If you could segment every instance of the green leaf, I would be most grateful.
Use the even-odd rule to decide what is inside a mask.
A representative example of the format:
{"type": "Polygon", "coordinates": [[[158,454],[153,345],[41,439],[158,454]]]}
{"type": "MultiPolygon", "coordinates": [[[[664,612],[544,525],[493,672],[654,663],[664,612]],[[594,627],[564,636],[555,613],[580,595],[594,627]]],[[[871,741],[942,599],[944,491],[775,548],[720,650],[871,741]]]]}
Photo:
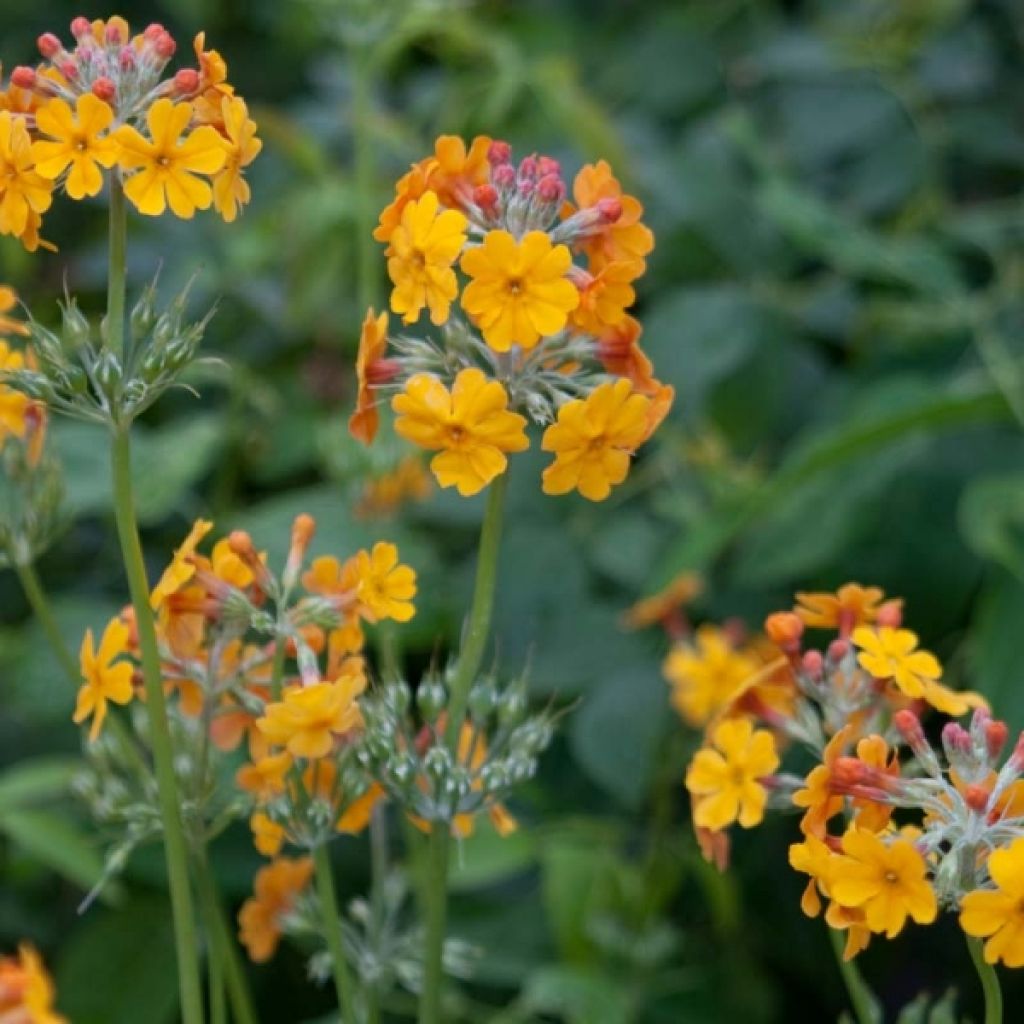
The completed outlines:
{"type": "Polygon", "coordinates": [[[1024,728],[1024,689],[1021,685],[1019,637],[1020,622],[1024,622],[1024,583],[1017,577],[999,572],[978,598],[966,645],[969,684],[988,698],[999,717],[1007,721],[1012,732],[1024,728]]]}
{"type": "Polygon", "coordinates": [[[1024,474],[1012,473],[982,478],[969,484],[962,497],[959,509],[960,521],[965,540],[976,553],[1001,564],[1020,579],[1024,581],[1024,474]]]}
{"type": "Polygon", "coordinates": [[[630,989],[607,971],[558,965],[543,968],[528,977],[520,999],[525,1008],[536,1013],[556,1014],[570,1024],[627,1024],[634,1019],[630,989]]]}
{"type": "Polygon", "coordinates": [[[72,778],[82,764],[77,758],[54,756],[40,756],[15,764],[0,773],[0,815],[10,810],[18,808],[27,803],[37,804],[43,801],[66,795],[72,778]]]}
{"type": "Polygon", "coordinates": [[[452,862],[449,885],[453,891],[473,890],[496,884],[527,870],[537,862],[537,836],[528,830],[520,829],[505,837],[498,834],[486,815],[479,815],[473,835],[459,843],[452,862]]]}
{"type": "Polygon", "coordinates": [[[67,815],[48,811],[14,809],[0,813],[0,831],[40,862],[85,890],[91,889],[101,877],[103,870],[102,859],[92,843],[81,830],[70,821],[67,815]]]}

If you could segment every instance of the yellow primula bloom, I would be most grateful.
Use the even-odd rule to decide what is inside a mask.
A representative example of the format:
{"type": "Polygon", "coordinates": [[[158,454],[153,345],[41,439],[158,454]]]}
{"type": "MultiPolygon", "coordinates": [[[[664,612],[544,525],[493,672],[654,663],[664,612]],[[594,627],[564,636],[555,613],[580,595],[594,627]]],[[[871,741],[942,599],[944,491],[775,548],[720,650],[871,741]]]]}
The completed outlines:
{"type": "Polygon", "coordinates": [[[904,838],[897,838],[888,843],[873,832],[852,828],[843,837],[842,844],[844,855],[836,859],[831,868],[830,889],[832,898],[842,906],[863,909],[866,926],[873,932],[883,933],[891,939],[902,929],[908,916],[921,925],[935,921],[937,913],[937,899],[927,877],[926,861],[910,841],[904,838]]]}
{"type": "Polygon", "coordinates": [[[892,679],[898,688],[907,696],[914,699],[924,697],[927,689],[937,682],[942,670],[939,662],[930,652],[917,649],[918,638],[911,630],[888,627],[873,628],[859,627],[853,631],[852,641],[861,650],[857,658],[859,665],[879,680],[892,679]]]}
{"type": "Polygon", "coordinates": [[[524,417],[507,409],[508,396],[502,383],[487,378],[477,367],[459,371],[450,393],[439,379],[429,374],[417,374],[407,382],[404,392],[394,397],[392,407],[397,416],[394,427],[398,434],[425,449],[440,452],[431,459],[431,468],[442,487],[455,486],[463,497],[476,494],[507,468],[506,453],[528,449],[524,417]]]}
{"type": "Polygon", "coordinates": [[[671,703],[687,723],[695,727],[703,727],[739,692],[748,679],[759,670],[760,665],[745,653],[737,650],[720,628],[706,623],[697,630],[694,645],[685,644],[675,647],[668,655],[663,666],[663,673],[671,687],[671,703]]]}
{"type": "Polygon", "coordinates": [[[256,725],[264,737],[273,745],[285,747],[294,757],[312,759],[324,757],[331,751],[335,736],[350,732],[363,724],[357,700],[365,687],[365,681],[354,676],[343,676],[334,682],[320,682],[306,686],[294,686],[286,690],[283,700],[267,706],[265,715],[257,720],[256,725]]]}
{"type": "Polygon", "coordinates": [[[251,816],[249,824],[253,835],[253,842],[257,851],[265,857],[274,857],[279,853],[284,842],[286,833],[284,827],[271,819],[264,812],[256,812],[251,816]]]}
{"type": "Polygon", "coordinates": [[[229,538],[223,538],[214,545],[210,557],[210,566],[214,574],[221,580],[241,590],[245,589],[253,583],[255,578],[252,570],[246,563],[232,548],[229,538]]]}
{"type": "Polygon", "coordinates": [[[207,125],[196,128],[183,138],[193,115],[193,109],[189,103],[174,104],[170,99],[163,98],[156,101],[146,114],[150,138],[146,138],[133,126],[124,125],[116,131],[114,137],[119,148],[118,160],[122,169],[134,172],[125,183],[125,193],[142,215],[160,216],[169,204],[175,215],[189,220],[197,209],[208,209],[213,199],[212,187],[197,174],[214,175],[223,168],[227,158],[227,146],[216,130],[207,125]]]}
{"type": "MultiPolygon", "coordinates": [[[[8,436],[24,438],[27,430],[27,415],[32,404],[30,399],[22,393],[0,383],[0,449],[8,436]]],[[[0,338],[0,373],[17,371],[24,368],[25,362],[23,354],[9,347],[7,343],[0,338]]]]}
{"type": "Polygon", "coordinates": [[[155,610],[159,609],[169,596],[177,591],[193,578],[196,569],[191,560],[200,542],[213,529],[213,523],[202,519],[197,519],[183,544],[176,551],[170,563],[153,589],[150,596],[151,607],[155,610]]]}
{"type": "Polygon", "coordinates": [[[452,266],[466,240],[467,218],[457,210],[440,210],[437,194],[428,190],[421,197],[406,204],[402,211],[400,220],[389,238],[387,270],[394,287],[391,296],[391,309],[408,324],[416,321],[425,305],[429,310],[431,322],[439,326],[447,320],[451,303],[458,293],[458,283],[452,266]]]}
{"type": "Polygon", "coordinates": [[[795,806],[806,809],[800,824],[801,830],[806,836],[824,839],[827,828],[827,822],[844,809],[844,798],[831,790],[832,768],[837,758],[843,755],[848,744],[852,742],[856,730],[853,724],[848,723],[836,733],[825,747],[822,757],[823,762],[811,770],[806,777],[804,787],[793,794],[792,801],[795,806]]]}
{"type": "Polygon", "coordinates": [[[462,296],[462,306],[479,326],[486,341],[497,352],[507,352],[515,343],[527,349],[534,347],[540,339],[556,333],[565,327],[570,313],[580,302],[578,288],[565,276],[571,265],[571,253],[565,245],[552,245],[548,235],[540,231],[529,231],[519,243],[507,230],[489,231],[479,246],[469,249],[460,261],[463,270],[471,279],[462,296]]]}
{"type": "Polygon", "coordinates": [[[249,118],[246,104],[241,98],[225,96],[222,101],[223,130],[227,140],[227,154],[223,169],[218,172],[213,182],[213,199],[214,207],[228,224],[236,219],[240,207],[250,203],[251,191],[242,171],[253,162],[262,149],[262,141],[256,137],[257,124],[249,118]]]}
{"type": "Polygon", "coordinates": [[[277,754],[270,754],[241,766],[236,775],[236,781],[239,787],[254,796],[257,801],[265,802],[285,791],[285,779],[293,764],[292,755],[286,751],[277,754]]]}
{"type": "Polygon", "coordinates": [[[928,682],[924,689],[923,699],[931,706],[942,713],[954,717],[959,717],[965,714],[970,710],[981,708],[988,710],[990,706],[984,697],[973,691],[955,691],[937,682],[928,682]]]}
{"type": "Polygon", "coordinates": [[[686,773],[686,786],[695,801],[694,822],[699,827],[718,832],[737,821],[744,828],[753,827],[763,821],[767,792],[760,780],[772,774],[779,765],[774,736],[766,730],[755,730],[748,719],[729,719],[714,728],[711,738],[713,749],[704,748],[695,755],[686,773]]]}
{"type": "Polygon", "coordinates": [[[32,215],[39,216],[51,206],[53,183],[36,172],[31,140],[24,119],[4,110],[0,115],[0,233],[21,236],[33,226],[32,215]]]}
{"type": "Polygon", "coordinates": [[[67,1024],[67,1019],[54,1010],[55,993],[53,983],[36,950],[27,943],[19,946],[18,957],[0,957],[0,1023],[5,1024],[67,1024]]]}
{"type": "Polygon", "coordinates": [[[617,261],[604,266],[597,274],[591,276],[580,292],[579,304],[572,314],[573,325],[580,330],[600,337],[623,323],[627,317],[626,310],[635,300],[635,292],[630,283],[643,273],[643,264],[617,261]]]}
{"type": "Polygon", "coordinates": [[[842,633],[847,633],[856,627],[873,623],[885,598],[884,592],[879,587],[865,587],[855,583],[849,583],[840,587],[835,594],[824,592],[798,592],[795,612],[806,626],[814,628],[839,629],[842,633]]]}
{"type": "Polygon", "coordinates": [[[386,795],[384,790],[379,783],[373,782],[363,794],[347,805],[334,826],[338,832],[349,834],[357,834],[363,831],[369,825],[374,808],[380,800],[385,799],[386,795]]]}
{"type": "Polygon", "coordinates": [[[622,625],[632,629],[639,629],[665,621],[699,596],[703,589],[703,579],[696,573],[686,571],[676,576],[661,591],[638,600],[621,615],[622,625]]]}
{"type": "Polygon", "coordinates": [[[379,424],[379,415],[376,396],[372,387],[369,373],[372,366],[384,357],[388,342],[388,316],[386,312],[376,316],[372,307],[367,313],[362,325],[356,362],[357,383],[358,387],[356,408],[349,420],[349,431],[353,437],[365,444],[370,444],[376,435],[379,424]]]}
{"type": "Polygon", "coordinates": [[[94,647],[92,629],[86,631],[80,653],[80,668],[84,682],[79,691],[73,721],[78,725],[91,716],[93,720],[89,738],[94,741],[99,734],[106,716],[108,700],[120,705],[128,704],[133,697],[132,678],[134,669],[130,661],[116,661],[127,652],[129,629],[116,617],[106,627],[97,652],[94,647]]]}
{"type": "Polygon", "coordinates": [[[399,563],[397,547],[393,543],[377,542],[369,553],[363,549],[355,555],[355,571],[358,581],[356,594],[363,616],[373,623],[386,618],[402,622],[408,622],[416,612],[412,600],[417,591],[415,570],[399,563]]]}
{"type": "Polygon", "coordinates": [[[314,866],[310,856],[296,859],[279,858],[257,872],[254,884],[254,896],[244,903],[238,915],[239,938],[254,962],[264,962],[273,955],[281,935],[281,918],[290,911],[312,878],[314,866]]]}
{"type": "Polygon", "coordinates": [[[557,422],[547,427],[543,436],[542,449],[555,453],[555,461],[544,470],[542,477],[544,494],[557,495],[576,489],[585,497],[593,501],[605,500],[613,487],[626,479],[634,450],[648,437],[648,415],[652,400],[635,392],[629,379],[623,378],[599,385],[586,399],[573,399],[559,408],[557,422]]]}
{"type": "Polygon", "coordinates": [[[983,958],[991,965],[1001,961],[1009,968],[1024,968],[1024,838],[1018,838],[1008,846],[993,851],[988,858],[987,867],[996,888],[970,892],[963,897],[960,907],[960,925],[969,936],[986,939],[983,958]]]}
{"type": "MultiPolygon", "coordinates": [[[[596,271],[612,262],[624,260],[639,264],[640,273],[645,268],[644,257],[654,248],[654,235],[640,220],[644,209],[635,197],[624,194],[607,161],[601,159],[595,164],[588,164],[581,168],[574,181],[573,194],[579,208],[593,207],[602,199],[617,199],[621,204],[621,213],[616,220],[585,240],[582,245],[589,258],[592,271],[596,271]]],[[[567,204],[567,213],[573,212],[572,204],[567,204]]]]}
{"type": "Polygon", "coordinates": [[[97,195],[103,187],[102,168],[110,168],[117,162],[118,150],[113,138],[103,135],[110,127],[115,117],[111,107],[90,92],[77,97],[74,111],[64,99],[53,98],[36,112],[36,124],[40,133],[47,137],[32,144],[37,173],[50,180],[56,180],[68,170],[65,186],[68,195],[75,200],[97,195]]]}

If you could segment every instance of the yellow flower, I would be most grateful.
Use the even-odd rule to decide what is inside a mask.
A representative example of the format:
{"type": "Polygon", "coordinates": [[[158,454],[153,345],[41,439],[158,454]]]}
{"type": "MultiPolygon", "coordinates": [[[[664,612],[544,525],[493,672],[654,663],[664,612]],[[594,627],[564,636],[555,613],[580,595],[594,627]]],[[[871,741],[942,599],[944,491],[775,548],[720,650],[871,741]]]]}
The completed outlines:
{"type": "Polygon", "coordinates": [[[630,283],[644,271],[642,264],[620,261],[605,265],[596,275],[587,275],[586,284],[581,288],[579,304],[572,314],[572,323],[580,330],[600,337],[611,329],[623,324],[627,315],[625,310],[635,302],[635,292],[630,283]]]}
{"type": "Polygon", "coordinates": [[[794,610],[806,626],[814,628],[836,628],[846,635],[855,627],[871,624],[875,621],[885,596],[879,587],[864,587],[856,583],[849,583],[840,587],[835,594],[825,592],[797,593],[797,606],[794,610]]]}
{"type": "Polygon", "coordinates": [[[214,197],[210,185],[195,175],[202,174],[212,175],[221,170],[227,158],[227,147],[218,132],[208,125],[201,126],[182,138],[193,116],[193,107],[187,103],[174,104],[170,99],[163,98],[156,101],[146,114],[150,138],[145,138],[134,126],[124,125],[113,135],[119,147],[118,161],[122,169],[136,172],[125,182],[125,193],[142,215],[160,216],[169,204],[175,215],[190,220],[197,209],[208,209],[214,197]]]}
{"type": "Polygon", "coordinates": [[[150,596],[151,607],[155,610],[159,609],[169,596],[181,589],[195,575],[195,566],[190,562],[200,542],[213,529],[213,523],[202,519],[197,519],[182,545],[178,548],[157,584],[153,589],[150,596]]]}
{"type": "Polygon", "coordinates": [[[284,746],[295,757],[314,759],[327,755],[332,748],[335,736],[345,734],[361,726],[363,719],[356,699],[365,687],[364,681],[353,676],[343,676],[334,682],[320,682],[306,686],[293,686],[286,691],[283,700],[267,706],[265,715],[257,720],[256,725],[265,738],[273,745],[284,746]]]}
{"type": "Polygon", "coordinates": [[[652,405],[650,399],[635,392],[629,379],[623,378],[599,385],[586,399],[573,399],[559,409],[557,422],[545,429],[541,448],[555,453],[555,461],[543,471],[543,492],[553,495],[563,494],[575,488],[585,497],[594,501],[605,500],[613,486],[622,482],[628,474],[631,456],[648,434],[647,414],[652,405]]]}
{"type": "Polygon", "coordinates": [[[18,301],[17,293],[10,286],[0,285],[0,336],[9,335],[28,336],[30,332],[27,326],[22,322],[7,315],[16,308],[18,301]]]}
{"type": "Polygon", "coordinates": [[[55,1012],[53,1006],[55,995],[52,981],[35,949],[26,943],[19,947],[18,957],[0,957],[0,1022],[12,1024],[67,1024],[66,1018],[55,1012]]]}
{"type": "Polygon", "coordinates": [[[55,97],[36,112],[36,124],[39,131],[48,138],[33,143],[36,171],[46,179],[55,180],[71,167],[64,184],[68,194],[74,200],[97,195],[103,187],[103,176],[100,168],[111,168],[117,161],[117,146],[113,139],[103,135],[113,122],[114,114],[110,106],[91,93],[84,93],[77,98],[74,112],[65,100],[55,97]]]}
{"type": "Polygon", "coordinates": [[[929,651],[917,650],[918,638],[911,630],[888,627],[873,628],[859,627],[852,632],[852,641],[860,650],[857,659],[861,667],[880,680],[892,679],[900,690],[911,699],[924,697],[927,689],[936,683],[942,671],[940,663],[929,651]]]}
{"type": "Polygon", "coordinates": [[[939,683],[929,682],[923,695],[924,700],[932,707],[944,714],[954,717],[959,717],[965,714],[970,710],[980,708],[988,710],[990,706],[984,697],[973,691],[955,691],[939,683]]]}
{"type": "Polygon", "coordinates": [[[404,392],[393,399],[392,406],[396,414],[395,429],[398,434],[423,448],[440,452],[431,459],[431,468],[442,487],[455,486],[463,497],[476,494],[507,468],[506,452],[524,451],[530,445],[524,431],[525,418],[507,410],[508,396],[501,382],[490,380],[477,367],[459,371],[450,393],[441,381],[429,374],[418,374],[407,382],[404,392]]]}
{"type": "Polygon", "coordinates": [[[990,875],[996,886],[995,890],[976,890],[965,895],[961,902],[959,924],[968,935],[987,939],[984,948],[984,959],[991,964],[1001,961],[1009,968],[1024,967],[1024,838],[1018,838],[1007,847],[999,848],[990,854],[987,864],[990,875]]]}
{"type": "Polygon", "coordinates": [[[527,349],[534,347],[539,339],[556,333],[565,327],[569,313],[579,304],[579,292],[566,276],[571,264],[571,251],[564,245],[553,245],[545,232],[531,231],[518,243],[507,230],[489,231],[479,246],[469,249],[463,256],[461,263],[463,271],[472,278],[462,295],[462,305],[481,329],[484,338],[495,351],[506,353],[515,343],[527,349]]]}
{"type": "Polygon", "coordinates": [[[460,212],[452,209],[438,213],[439,203],[436,193],[427,190],[420,199],[408,202],[402,210],[401,219],[389,238],[387,273],[395,287],[391,294],[391,310],[402,315],[406,324],[417,320],[424,306],[429,308],[431,321],[437,326],[447,321],[450,305],[458,293],[458,283],[452,266],[466,240],[467,218],[460,212]]]}
{"type": "Polygon", "coordinates": [[[734,647],[722,630],[712,624],[706,624],[697,629],[694,646],[679,645],[670,652],[664,663],[663,672],[671,687],[671,703],[687,723],[696,727],[703,727],[737,694],[760,667],[754,660],[734,647]]]}
{"type": "Polygon", "coordinates": [[[129,703],[133,695],[132,685],[133,667],[129,661],[114,661],[127,651],[129,629],[116,617],[106,627],[98,651],[95,650],[92,629],[86,631],[80,653],[80,670],[85,681],[79,691],[73,721],[78,724],[93,716],[89,739],[96,740],[106,716],[108,700],[120,705],[129,703]]]}
{"type": "Polygon", "coordinates": [[[696,573],[685,571],[676,576],[661,591],[638,600],[621,615],[621,623],[629,629],[639,629],[658,623],[665,623],[680,612],[681,608],[693,601],[703,591],[703,579],[696,573]]]}
{"type": "Polygon", "coordinates": [[[256,812],[251,816],[249,824],[253,835],[254,846],[261,855],[268,857],[275,857],[280,851],[285,839],[285,830],[283,826],[274,821],[262,812],[256,812]]]}
{"type": "Polygon", "coordinates": [[[830,889],[832,898],[843,907],[863,909],[866,926],[873,932],[883,933],[891,939],[902,929],[908,916],[921,925],[935,921],[937,913],[936,896],[927,878],[926,861],[909,840],[898,838],[887,844],[877,834],[852,827],[843,837],[842,844],[844,855],[836,859],[831,868],[830,889]]]}
{"type": "Polygon", "coordinates": [[[24,118],[13,116],[8,110],[0,113],[0,233],[21,236],[33,226],[32,215],[39,216],[51,206],[53,184],[35,170],[31,142],[24,118]]]}
{"type": "MultiPolygon", "coordinates": [[[[27,415],[32,404],[30,399],[21,392],[0,383],[0,449],[8,436],[24,438],[28,426],[27,415]]],[[[23,354],[9,347],[7,343],[0,338],[0,375],[4,372],[13,372],[24,368],[25,362],[23,354]]]]}
{"type": "Polygon", "coordinates": [[[247,763],[240,767],[236,775],[236,781],[240,788],[254,796],[257,801],[265,802],[285,791],[285,779],[293,763],[293,759],[290,753],[284,751],[278,754],[264,756],[251,763],[247,763]]]}
{"type": "Polygon", "coordinates": [[[766,730],[755,730],[748,719],[731,719],[721,723],[714,730],[711,738],[714,749],[701,749],[693,758],[686,774],[686,787],[695,799],[694,822],[699,827],[720,831],[736,821],[744,828],[753,827],[762,821],[767,797],[766,789],[760,780],[774,772],[779,764],[773,735],[766,730]]]}
{"type": "Polygon", "coordinates": [[[314,865],[310,857],[296,859],[280,858],[257,871],[254,886],[254,896],[244,903],[238,915],[239,938],[254,962],[264,962],[274,954],[281,934],[281,918],[289,912],[312,878],[314,865]]]}
{"type": "Polygon", "coordinates": [[[362,550],[355,555],[355,572],[358,579],[357,596],[362,614],[371,622],[389,618],[399,622],[408,622],[416,612],[411,600],[416,594],[416,573],[411,567],[399,564],[397,547],[391,543],[378,541],[370,552],[362,550]]]}
{"type": "Polygon", "coordinates": [[[364,444],[370,444],[376,435],[379,424],[379,415],[376,398],[372,387],[371,368],[383,358],[387,347],[388,316],[386,312],[376,316],[372,307],[367,313],[362,325],[356,362],[358,389],[356,409],[349,420],[349,430],[351,435],[364,444]]]}
{"type": "MultiPolygon", "coordinates": [[[[600,160],[596,164],[583,166],[574,180],[573,195],[580,209],[596,206],[603,199],[617,200],[621,207],[620,215],[611,223],[585,240],[582,246],[589,258],[592,270],[596,271],[611,262],[625,260],[638,263],[642,272],[644,268],[644,258],[654,247],[653,233],[639,221],[644,209],[637,199],[624,193],[606,161],[600,160]]],[[[566,214],[575,212],[571,204],[566,204],[566,214]]]]}
{"type": "Polygon", "coordinates": [[[369,825],[373,810],[377,803],[385,797],[385,792],[379,783],[373,782],[364,793],[347,805],[335,825],[336,831],[348,834],[357,834],[361,832],[369,825]]]}
{"type": "Polygon", "coordinates": [[[365,482],[363,491],[356,508],[358,516],[365,519],[377,519],[393,515],[402,504],[408,501],[422,501],[433,493],[433,482],[419,455],[410,454],[403,457],[393,469],[365,482]]]}
{"type": "Polygon", "coordinates": [[[256,136],[257,124],[249,118],[246,104],[241,98],[225,96],[222,101],[223,130],[227,140],[227,155],[223,169],[218,172],[213,182],[213,205],[227,223],[233,222],[236,218],[240,207],[250,203],[251,191],[242,171],[253,162],[262,149],[263,143],[256,136]]]}

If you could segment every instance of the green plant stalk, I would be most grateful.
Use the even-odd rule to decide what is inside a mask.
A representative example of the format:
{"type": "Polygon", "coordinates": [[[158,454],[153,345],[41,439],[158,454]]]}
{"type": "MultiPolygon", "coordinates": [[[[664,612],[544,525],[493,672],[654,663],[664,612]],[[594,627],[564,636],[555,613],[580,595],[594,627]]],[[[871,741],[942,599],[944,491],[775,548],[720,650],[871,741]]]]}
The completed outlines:
{"type": "Polygon", "coordinates": [[[116,356],[123,360],[125,344],[127,222],[126,201],[119,172],[115,170],[110,176],[109,219],[109,266],[107,300],[107,343],[116,356]]]}
{"type": "MultiPolygon", "coordinates": [[[[385,803],[378,803],[372,811],[369,830],[371,854],[371,936],[375,951],[380,953],[386,912],[386,887],[389,871],[389,847],[387,809],[385,803]]],[[[380,1020],[380,993],[375,985],[366,985],[368,1019],[369,1024],[377,1024],[380,1020]]]]}
{"type": "Polygon", "coordinates": [[[9,557],[31,608],[41,626],[54,653],[71,682],[77,686],[81,681],[79,666],[71,651],[67,646],[33,565],[29,562],[23,563],[17,560],[12,551],[9,557]]]}
{"type": "Polygon", "coordinates": [[[878,1002],[863,978],[855,962],[844,960],[843,956],[845,941],[842,931],[828,927],[830,941],[858,1024],[881,1024],[882,1016],[878,1002]]]}
{"type": "MultiPolygon", "coordinates": [[[[508,476],[507,472],[494,480],[489,490],[481,532],[473,597],[468,621],[450,690],[446,736],[449,749],[457,750],[458,737],[465,717],[471,687],[479,669],[487,643],[493,610],[504,508],[508,476]]],[[[424,984],[420,1006],[419,1024],[442,1024],[441,995],[443,984],[443,951],[447,914],[447,887],[450,839],[449,830],[434,821],[427,845],[424,896],[425,933],[424,940],[424,984]]]]}
{"type": "Polygon", "coordinates": [[[977,938],[968,936],[966,940],[969,951],[983,989],[985,1010],[984,1019],[984,1024],[1003,1024],[1003,1003],[1000,983],[995,968],[985,960],[982,941],[977,938]]]}
{"type": "Polygon", "coordinates": [[[354,984],[349,972],[344,950],[342,934],[342,924],[337,905],[337,900],[328,851],[326,843],[322,843],[313,851],[316,883],[328,948],[331,958],[334,981],[341,1013],[342,1024],[356,1024],[359,1020],[356,1010],[354,984]]]}
{"type": "Polygon", "coordinates": [[[272,700],[281,701],[284,669],[287,649],[287,642],[279,631],[276,636],[274,654],[272,664],[270,689],[272,700]]]}

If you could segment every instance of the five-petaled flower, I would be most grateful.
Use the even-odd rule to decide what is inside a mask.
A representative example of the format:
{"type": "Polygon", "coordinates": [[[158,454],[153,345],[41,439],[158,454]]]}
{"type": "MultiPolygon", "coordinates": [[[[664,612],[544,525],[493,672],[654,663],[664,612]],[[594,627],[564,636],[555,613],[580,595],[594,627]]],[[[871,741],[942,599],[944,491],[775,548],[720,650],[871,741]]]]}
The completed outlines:
{"type": "Polygon", "coordinates": [[[1009,846],[994,850],[988,857],[987,868],[996,888],[969,892],[963,897],[960,907],[960,925],[968,935],[986,939],[983,958],[991,964],[1001,961],[1009,968],[1024,968],[1024,837],[1014,840],[1009,846]]]}
{"type": "Polygon", "coordinates": [[[120,705],[128,704],[133,697],[132,679],[134,670],[131,661],[118,660],[128,649],[129,631],[123,622],[115,618],[108,623],[97,651],[95,647],[92,629],[86,631],[80,651],[80,668],[84,682],[79,690],[73,721],[78,725],[92,716],[89,738],[94,741],[99,735],[106,715],[108,700],[120,705]]]}
{"type": "Polygon", "coordinates": [[[115,119],[111,107],[90,92],[77,97],[74,109],[62,98],[53,98],[36,112],[36,125],[39,132],[46,137],[32,144],[37,173],[50,180],[58,179],[67,171],[64,188],[72,199],[79,200],[99,194],[103,185],[102,168],[110,169],[118,160],[117,144],[106,133],[115,119]]]}
{"type": "Polygon", "coordinates": [[[251,197],[251,189],[243,174],[244,169],[252,163],[262,150],[262,141],[256,137],[257,125],[248,115],[246,103],[239,97],[225,96],[222,101],[223,134],[226,140],[226,156],[223,168],[216,175],[213,181],[213,205],[225,221],[231,223],[236,219],[240,207],[248,204],[251,197]]]}
{"type": "Polygon", "coordinates": [[[891,679],[904,694],[911,698],[924,698],[929,687],[937,682],[942,670],[940,663],[929,651],[917,649],[918,641],[916,634],[909,630],[884,626],[879,628],[859,627],[853,631],[852,641],[860,650],[857,658],[859,665],[879,680],[891,679]]]}
{"type": "Polygon", "coordinates": [[[335,737],[351,732],[362,725],[362,717],[357,700],[365,686],[365,680],[352,676],[343,676],[333,682],[322,681],[307,685],[293,686],[287,689],[282,700],[267,706],[265,715],[257,720],[256,725],[264,737],[273,745],[285,747],[294,757],[311,759],[323,757],[332,749],[335,737]]]}
{"type": "Polygon", "coordinates": [[[354,573],[357,580],[356,596],[363,616],[372,622],[390,618],[399,622],[407,622],[414,616],[415,610],[412,600],[416,594],[416,572],[408,566],[400,564],[397,547],[392,543],[382,541],[375,544],[371,551],[360,550],[355,557],[354,573]]]}

